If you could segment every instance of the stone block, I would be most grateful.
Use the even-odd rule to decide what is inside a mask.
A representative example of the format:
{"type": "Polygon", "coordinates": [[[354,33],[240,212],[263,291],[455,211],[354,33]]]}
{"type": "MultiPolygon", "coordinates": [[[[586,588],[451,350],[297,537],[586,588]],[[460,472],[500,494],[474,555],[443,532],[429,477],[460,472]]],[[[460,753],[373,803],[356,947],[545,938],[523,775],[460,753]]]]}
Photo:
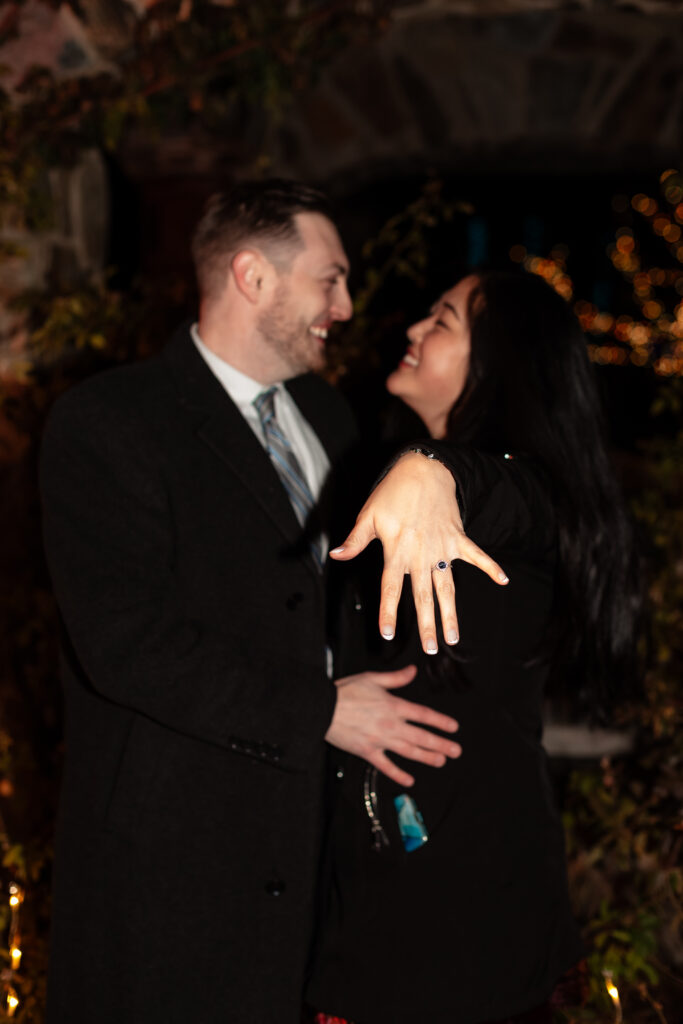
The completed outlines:
{"type": "Polygon", "coordinates": [[[302,96],[299,102],[299,109],[302,127],[312,143],[335,150],[352,141],[358,134],[356,127],[332,95],[319,89],[302,96]]]}
{"type": "Polygon", "coordinates": [[[359,118],[370,126],[375,134],[381,138],[390,138],[399,134],[408,126],[406,115],[396,99],[394,83],[383,62],[380,48],[367,45],[355,48],[349,57],[336,63],[331,73],[335,84],[359,118]]]}
{"type": "Polygon", "coordinates": [[[568,133],[581,104],[586,83],[590,81],[593,59],[588,56],[571,60],[565,60],[543,56],[532,58],[529,67],[529,129],[555,135],[568,133]]]}
{"type": "MultiPolygon", "coordinates": [[[[415,124],[429,147],[441,147],[449,135],[449,120],[443,109],[439,95],[440,91],[435,88],[407,57],[399,54],[395,59],[394,65],[397,80],[400,84],[407,105],[412,108],[415,124]]],[[[447,105],[449,97],[445,96],[444,100],[447,105]]]]}

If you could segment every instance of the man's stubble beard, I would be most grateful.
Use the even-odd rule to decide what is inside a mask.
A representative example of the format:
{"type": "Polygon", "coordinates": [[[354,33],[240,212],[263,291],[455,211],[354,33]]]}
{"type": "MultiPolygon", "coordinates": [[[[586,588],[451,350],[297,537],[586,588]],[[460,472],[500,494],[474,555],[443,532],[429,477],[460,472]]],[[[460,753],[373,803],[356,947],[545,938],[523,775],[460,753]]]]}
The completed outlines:
{"type": "Polygon", "coordinates": [[[314,370],[321,370],[326,364],[326,356],[324,347],[320,347],[309,331],[309,324],[301,317],[297,317],[293,309],[294,305],[288,285],[282,280],[277,285],[271,305],[259,315],[257,327],[263,339],[281,358],[287,366],[291,377],[314,370]]]}

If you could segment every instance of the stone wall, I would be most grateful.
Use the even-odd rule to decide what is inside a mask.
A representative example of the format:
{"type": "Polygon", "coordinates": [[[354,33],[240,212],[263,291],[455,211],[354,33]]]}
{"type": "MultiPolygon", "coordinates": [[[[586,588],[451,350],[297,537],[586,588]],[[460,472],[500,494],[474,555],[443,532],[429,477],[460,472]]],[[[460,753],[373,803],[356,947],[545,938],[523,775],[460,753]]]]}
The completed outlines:
{"type": "MultiPolygon", "coordinates": [[[[679,161],[683,136],[683,17],[676,13],[643,15],[633,10],[558,10],[537,10],[497,17],[456,13],[473,3],[431,3],[398,5],[383,37],[343,53],[326,69],[316,86],[294,100],[278,123],[269,122],[261,111],[240,111],[226,127],[224,145],[198,145],[196,139],[171,139],[152,145],[142,138],[132,139],[124,158],[132,174],[153,176],[222,170],[238,175],[252,172],[257,158],[266,151],[272,171],[321,181],[385,175],[390,167],[407,170],[428,166],[493,170],[500,162],[519,170],[576,170],[653,169],[679,161]]],[[[546,8],[559,5],[529,2],[515,6],[546,8]]],[[[657,3],[659,10],[682,5],[657,3]]],[[[506,4],[476,5],[501,8],[506,4]]]]}
{"type": "Polygon", "coordinates": [[[600,169],[674,161],[680,157],[683,130],[683,20],[678,17],[643,17],[634,13],[588,14],[574,11],[537,13],[495,18],[460,16],[398,18],[381,41],[361,52],[345,53],[288,118],[278,135],[275,163],[287,172],[325,178],[379,162],[493,166],[503,155],[522,169],[552,166],[600,169]]]}

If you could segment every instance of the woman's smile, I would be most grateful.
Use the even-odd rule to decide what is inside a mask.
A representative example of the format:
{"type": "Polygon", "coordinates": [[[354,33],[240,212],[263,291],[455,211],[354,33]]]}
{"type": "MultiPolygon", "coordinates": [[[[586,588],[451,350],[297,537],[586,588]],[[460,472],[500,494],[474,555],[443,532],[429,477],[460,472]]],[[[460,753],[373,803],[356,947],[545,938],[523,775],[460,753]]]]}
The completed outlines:
{"type": "Polygon", "coordinates": [[[389,392],[400,398],[421,417],[434,438],[443,436],[449,411],[464,389],[469,368],[470,344],[469,299],[478,279],[470,275],[441,296],[424,319],[412,325],[407,331],[409,344],[398,365],[385,384],[389,392]]]}
{"type": "Polygon", "coordinates": [[[404,365],[411,367],[415,367],[419,366],[419,359],[408,349],[404,355],[401,361],[404,365]]]}

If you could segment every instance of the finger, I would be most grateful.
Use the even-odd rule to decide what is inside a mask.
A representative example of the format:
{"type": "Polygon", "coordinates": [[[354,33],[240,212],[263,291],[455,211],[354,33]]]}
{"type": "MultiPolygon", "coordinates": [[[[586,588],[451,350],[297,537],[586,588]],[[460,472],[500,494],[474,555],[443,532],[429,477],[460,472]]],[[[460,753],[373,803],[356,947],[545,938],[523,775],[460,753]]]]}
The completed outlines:
{"type": "Polygon", "coordinates": [[[433,751],[426,749],[420,745],[396,739],[391,745],[390,749],[392,753],[398,754],[404,758],[432,767],[438,768],[443,767],[446,763],[447,759],[445,755],[437,751],[433,751]]]}
{"type": "Polygon", "coordinates": [[[395,709],[396,713],[406,721],[437,729],[443,732],[456,732],[459,728],[459,723],[451,717],[426,706],[407,701],[401,698],[395,697],[398,705],[395,709]]]}
{"type": "Polygon", "coordinates": [[[477,567],[487,574],[493,581],[501,585],[507,584],[509,580],[507,575],[500,565],[496,562],[472,541],[464,536],[460,545],[459,558],[477,567]]]}
{"type": "MultiPolygon", "coordinates": [[[[423,728],[407,724],[403,734],[404,739],[412,745],[448,758],[454,759],[460,757],[462,753],[462,748],[459,743],[423,728]]],[[[392,749],[396,749],[392,744],[392,749]]]]}
{"type": "Polygon", "coordinates": [[[399,670],[373,673],[373,681],[387,689],[391,689],[401,687],[406,685],[414,679],[418,668],[414,665],[409,665],[399,670]]]}
{"type": "Polygon", "coordinates": [[[385,564],[381,582],[379,618],[379,627],[382,637],[387,640],[393,639],[395,634],[397,610],[402,590],[404,578],[404,572],[385,564]]]}
{"type": "Polygon", "coordinates": [[[342,545],[330,550],[329,555],[336,560],[349,560],[361,553],[376,536],[373,524],[370,519],[359,519],[356,522],[355,526],[342,545]]]}
{"type": "Polygon", "coordinates": [[[459,631],[455,598],[455,590],[452,572],[450,568],[443,570],[437,570],[432,573],[433,584],[435,589],[439,606],[444,637],[447,643],[451,645],[458,643],[459,639],[459,631]]]}
{"type": "Polygon", "coordinates": [[[432,576],[430,570],[426,569],[416,574],[411,574],[411,579],[413,595],[418,624],[418,628],[423,649],[428,654],[436,654],[438,649],[435,623],[432,576]]]}
{"type": "Polygon", "coordinates": [[[414,778],[406,772],[402,770],[389,759],[383,751],[378,751],[372,756],[367,758],[368,761],[390,779],[399,785],[405,787],[411,787],[414,783],[414,778]]]}

